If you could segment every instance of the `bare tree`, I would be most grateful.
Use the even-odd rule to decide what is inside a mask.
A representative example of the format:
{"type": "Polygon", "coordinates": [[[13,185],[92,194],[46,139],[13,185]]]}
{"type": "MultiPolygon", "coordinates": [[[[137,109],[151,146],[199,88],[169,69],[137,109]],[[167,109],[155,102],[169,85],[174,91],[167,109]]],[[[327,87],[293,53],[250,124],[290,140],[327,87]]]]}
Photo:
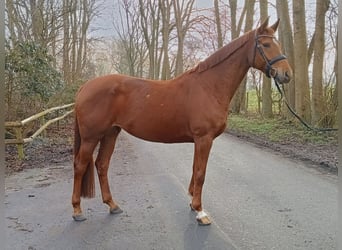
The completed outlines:
{"type": "MultiPolygon", "coordinates": [[[[230,36],[231,28],[231,15],[229,9],[229,5],[223,1],[218,0],[218,5],[212,8],[200,9],[194,9],[194,21],[193,25],[189,31],[189,35],[187,39],[196,40],[194,36],[199,36],[200,39],[198,48],[203,51],[207,51],[208,53],[213,52],[221,47],[227,40],[230,36]]],[[[194,43],[186,43],[192,47],[194,47],[194,43]]]]}
{"type": "Polygon", "coordinates": [[[142,30],[144,37],[144,41],[146,45],[148,50],[149,66],[149,72],[148,77],[151,79],[155,79],[159,78],[160,64],[159,66],[158,55],[159,51],[158,48],[159,44],[159,40],[160,22],[159,22],[161,15],[161,11],[158,4],[157,0],[148,1],[146,0],[139,0],[139,6],[140,26],[142,30]]]}
{"type": "Polygon", "coordinates": [[[316,20],[315,25],[314,48],[313,66],[312,75],[312,119],[312,123],[316,125],[320,122],[324,113],[325,109],[325,103],[323,100],[323,66],[325,46],[325,35],[324,37],[325,29],[325,16],[327,11],[329,7],[329,0],[316,0],[316,20]]]}
{"type": "MultiPolygon", "coordinates": [[[[294,52],[293,41],[292,28],[290,20],[288,2],[281,0],[276,0],[276,7],[278,16],[281,20],[279,26],[279,39],[281,43],[284,54],[286,55],[289,62],[292,68],[295,73],[294,60],[294,52]]],[[[295,84],[296,84],[294,80],[292,80],[291,83],[284,86],[285,90],[285,96],[289,102],[290,106],[295,108],[295,84]]],[[[292,115],[284,104],[282,112],[283,116],[288,119],[292,118],[292,115]]]]}
{"type": "Polygon", "coordinates": [[[169,54],[169,50],[170,34],[172,31],[174,26],[175,25],[171,23],[171,17],[172,1],[159,0],[159,6],[161,10],[162,24],[161,33],[162,31],[162,56],[163,60],[161,74],[161,79],[169,79],[171,76],[171,68],[169,54]]]}
{"type": "Polygon", "coordinates": [[[58,1],[50,0],[32,0],[28,1],[20,0],[16,1],[6,0],[7,22],[7,28],[10,35],[9,42],[12,45],[17,42],[28,41],[33,41],[43,47],[48,49],[55,59],[54,64],[57,67],[61,66],[65,81],[68,83],[75,82],[83,77],[83,73],[86,63],[89,34],[89,28],[91,20],[98,14],[98,7],[100,3],[93,0],[77,0],[73,1],[69,0],[58,1]],[[57,59],[61,53],[62,59],[57,61],[57,59]]]}
{"type": "MultiPolygon", "coordinates": [[[[61,14],[62,10],[60,1],[46,0],[17,1],[9,0],[6,3],[6,28],[8,29],[10,36],[8,37],[11,45],[16,42],[20,42],[30,40],[41,46],[49,48],[58,40],[59,33],[62,29],[61,22],[61,14]]],[[[57,55],[53,53],[54,56],[57,55]]]]}
{"type": "Polygon", "coordinates": [[[244,20],[246,14],[248,2],[248,0],[246,0],[239,19],[237,21],[237,0],[229,0],[230,11],[231,17],[231,38],[232,40],[238,37],[242,28],[242,24],[244,20]]]}
{"type": "MultiPolygon", "coordinates": [[[[268,118],[269,118],[273,117],[272,106],[272,96],[271,79],[267,77],[263,74],[262,81],[262,113],[263,117],[268,118]]],[[[259,1],[260,7],[260,17],[263,22],[264,19],[265,21],[268,16],[268,1],[266,0],[261,0],[259,1]]]]}
{"type": "Polygon", "coordinates": [[[297,0],[293,2],[293,14],[294,36],[294,44],[297,44],[294,47],[294,65],[295,71],[294,78],[296,83],[295,86],[295,106],[296,110],[300,116],[310,123],[311,119],[310,98],[310,93],[308,77],[308,65],[307,42],[306,28],[305,15],[305,5],[304,0],[297,0]]]}
{"type": "Polygon", "coordinates": [[[71,83],[71,70],[69,57],[70,49],[70,35],[69,26],[70,28],[69,13],[71,12],[70,7],[70,0],[63,0],[63,54],[62,69],[64,77],[65,82],[67,83],[71,83]]]}
{"type": "Polygon", "coordinates": [[[194,19],[191,19],[191,15],[193,10],[193,7],[195,0],[187,0],[189,1],[181,0],[172,0],[173,3],[175,19],[177,36],[178,42],[178,47],[176,59],[176,64],[175,75],[181,74],[183,72],[184,68],[183,58],[184,50],[184,45],[185,37],[191,26],[194,22],[194,19]]]}
{"type": "Polygon", "coordinates": [[[43,0],[30,0],[30,7],[31,11],[30,12],[32,23],[32,32],[34,40],[36,43],[40,43],[44,40],[42,39],[43,29],[43,0]]]}
{"type": "Polygon", "coordinates": [[[214,0],[214,4],[215,16],[217,32],[217,38],[218,48],[221,48],[223,45],[223,38],[221,24],[220,11],[219,6],[219,2],[218,0],[214,0]]]}
{"type": "MultiPolygon", "coordinates": [[[[244,79],[237,90],[231,102],[230,106],[233,113],[240,113],[240,111],[246,111],[246,88],[247,78],[245,77],[244,79]]],[[[245,24],[244,31],[246,32],[252,29],[253,25],[254,10],[255,0],[245,0],[244,9],[242,13],[246,12],[245,19],[245,24]]],[[[237,32],[236,30],[236,34],[238,34],[237,32]]],[[[243,17],[243,15],[240,16],[243,17]]]]}
{"type": "Polygon", "coordinates": [[[18,36],[20,32],[16,32],[16,29],[19,29],[19,25],[16,25],[16,22],[15,17],[17,16],[16,13],[14,5],[13,0],[7,0],[6,3],[6,13],[7,18],[6,26],[8,30],[9,34],[9,40],[11,41],[15,41],[19,40],[18,36]]]}
{"type": "Polygon", "coordinates": [[[83,78],[83,71],[85,68],[87,61],[87,46],[90,21],[98,14],[98,6],[95,0],[77,0],[73,1],[69,0],[63,0],[63,61],[62,67],[65,81],[69,84],[74,83],[83,78]]]}
{"type": "Polygon", "coordinates": [[[125,1],[118,3],[119,5],[118,18],[114,20],[113,25],[118,37],[114,44],[114,51],[112,57],[113,64],[115,69],[118,73],[124,74],[128,74],[134,76],[143,76],[143,66],[146,59],[147,48],[142,44],[143,38],[141,30],[139,25],[140,23],[140,19],[138,7],[134,1],[125,1]]]}
{"type": "Polygon", "coordinates": [[[337,48],[338,34],[337,30],[338,4],[338,0],[331,0],[330,3],[329,15],[328,20],[328,33],[332,44],[334,57],[335,57],[334,63],[333,74],[332,78],[334,79],[335,86],[333,89],[331,104],[332,111],[331,112],[336,114],[338,106],[338,80],[339,76],[338,71],[338,55],[337,48]]]}

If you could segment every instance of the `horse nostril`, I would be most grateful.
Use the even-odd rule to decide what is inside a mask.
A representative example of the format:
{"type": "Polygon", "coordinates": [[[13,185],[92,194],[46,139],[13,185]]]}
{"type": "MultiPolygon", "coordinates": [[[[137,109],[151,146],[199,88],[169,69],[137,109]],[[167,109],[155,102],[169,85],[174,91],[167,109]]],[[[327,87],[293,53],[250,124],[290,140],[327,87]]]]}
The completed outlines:
{"type": "Polygon", "coordinates": [[[287,71],[285,71],[284,74],[284,78],[283,79],[284,83],[286,83],[290,82],[290,81],[292,77],[292,76],[291,72],[287,71]]]}
{"type": "Polygon", "coordinates": [[[287,70],[285,73],[285,77],[289,80],[291,79],[291,75],[287,70]]]}

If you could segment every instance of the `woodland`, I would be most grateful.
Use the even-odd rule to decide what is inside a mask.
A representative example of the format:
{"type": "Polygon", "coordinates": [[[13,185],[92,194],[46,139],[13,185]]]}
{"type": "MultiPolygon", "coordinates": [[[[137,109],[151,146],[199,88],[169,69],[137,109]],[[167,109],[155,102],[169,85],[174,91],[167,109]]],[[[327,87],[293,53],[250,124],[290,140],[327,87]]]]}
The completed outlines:
{"type": "MultiPolygon", "coordinates": [[[[337,6],[338,0],[297,0],[293,1],[275,0],[216,0],[210,1],[186,0],[6,0],[6,23],[5,100],[5,121],[17,121],[50,107],[73,102],[74,95],[81,84],[90,79],[101,75],[117,73],[152,79],[170,79],[193,67],[215,51],[245,32],[254,28],[269,16],[271,24],[280,18],[280,24],[277,34],[278,39],[294,71],[294,78],[285,88],[285,94],[290,104],[305,121],[317,127],[337,127],[337,121],[337,6]],[[111,8],[109,17],[102,14],[111,8]],[[107,31],[110,35],[104,36],[107,31]]],[[[264,118],[294,119],[280,99],[272,80],[264,76],[261,72],[251,69],[239,88],[230,105],[230,112],[237,114],[247,114],[253,111],[264,118]]]]}

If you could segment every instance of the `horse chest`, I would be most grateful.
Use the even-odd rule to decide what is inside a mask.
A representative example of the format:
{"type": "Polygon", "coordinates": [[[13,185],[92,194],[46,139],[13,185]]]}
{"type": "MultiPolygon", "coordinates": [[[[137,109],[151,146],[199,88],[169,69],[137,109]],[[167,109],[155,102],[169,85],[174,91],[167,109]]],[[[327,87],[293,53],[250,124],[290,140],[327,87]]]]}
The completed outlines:
{"type": "Polygon", "coordinates": [[[191,123],[190,128],[193,134],[197,136],[201,136],[206,134],[210,134],[214,137],[218,136],[219,135],[225,130],[227,122],[227,112],[221,109],[216,109],[212,108],[214,109],[204,109],[198,110],[198,112],[193,114],[193,117],[189,120],[191,120],[191,123]]]}

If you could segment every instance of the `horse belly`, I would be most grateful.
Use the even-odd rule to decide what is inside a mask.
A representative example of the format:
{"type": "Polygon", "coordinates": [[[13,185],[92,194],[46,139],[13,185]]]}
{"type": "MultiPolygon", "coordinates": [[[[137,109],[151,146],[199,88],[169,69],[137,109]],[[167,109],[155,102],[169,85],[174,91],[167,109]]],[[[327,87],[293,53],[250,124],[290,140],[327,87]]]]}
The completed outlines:
{"type": "Polygon", "coordinates": [[[167,143],[193,142],[193,139],[191,135],[188,131],[187,127],[182,124],[176,123],[171,121],[167,122],[160,119],[151,119],[146,118],[142,119],[138,119],[131,123],[123,124],[120,126],[127,132],[136,137],[149,141],[167,143]]]}

